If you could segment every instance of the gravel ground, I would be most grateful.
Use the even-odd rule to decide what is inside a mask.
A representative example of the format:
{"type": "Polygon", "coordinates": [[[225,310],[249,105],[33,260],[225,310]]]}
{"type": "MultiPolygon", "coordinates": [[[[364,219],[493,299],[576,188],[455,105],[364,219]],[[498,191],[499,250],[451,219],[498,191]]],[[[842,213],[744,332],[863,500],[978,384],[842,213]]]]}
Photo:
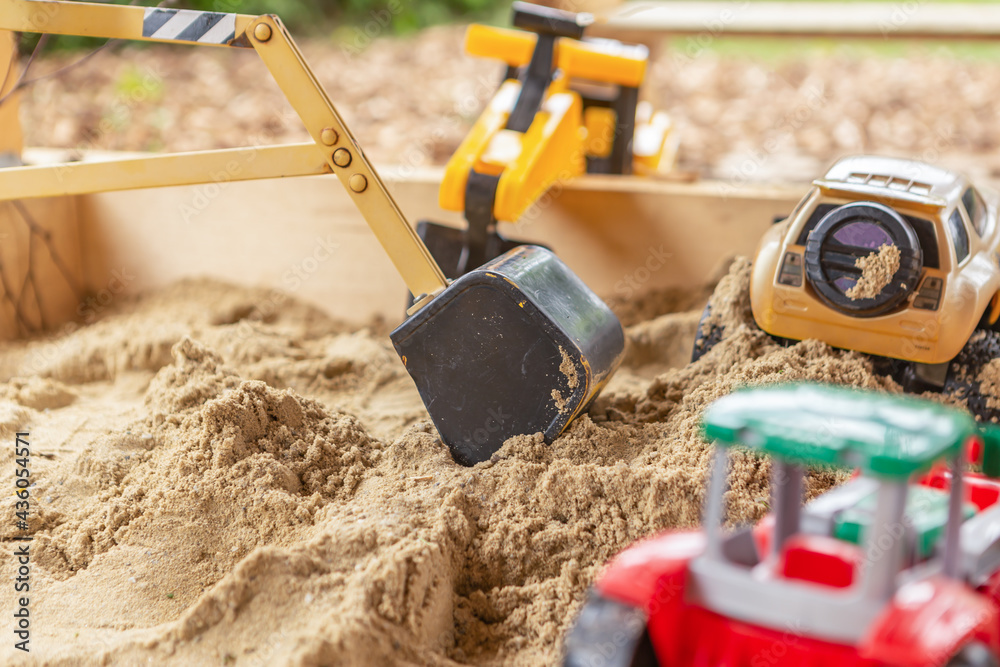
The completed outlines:
{"type": "MultiPolygon", "coordinates": [[[[804,180],[844,153],[873,152],[920,158],[953,166],[980,177],[1000,177],[998,112],[993,93],[1000,84],[1000,65],[985,50],[977,57],[957,57],[945,47],[913,45],[892,56],[861,47],[814,48],[756,57],[712,52],[694,53],[681,42],[656,50],[644,96],[671,113],[682,127],[681,168],[709,176],[741,181],[804,180]]],[[[129,48],[101,53],[65,77],[38,82],[25,96],[23,117],[29,145],[126,150],[191,150],[308,139],[296,116],[253,53],[169,47],[129,48]]],[[[462,26],[431,29],[409,38],[379,38],[358,54],[352,46],[312,40],[303,46],[306,56],[371,157],[381,163],[440,164],[447,159],[495,88],[503,69],[497,63],[469,58],[462,53],[462,26]]],[[[40,62],[37,74],[64,65],[64,56],[40,62]]]]}

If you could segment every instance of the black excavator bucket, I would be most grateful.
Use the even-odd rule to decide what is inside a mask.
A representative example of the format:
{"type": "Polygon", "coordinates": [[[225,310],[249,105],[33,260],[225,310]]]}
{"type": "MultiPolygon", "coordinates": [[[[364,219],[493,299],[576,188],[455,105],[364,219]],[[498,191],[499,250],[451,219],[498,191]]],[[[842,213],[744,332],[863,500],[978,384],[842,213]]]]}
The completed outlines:
{"type": "Polygon", "coordinates": [[[602,301],[550,251],[538,246],[521,246],[458,278],[441,294],[398,327],[390,336],[396,350],[409,372],[440,435],[456,461],[467,466],[489,459],[511,436],[541,432],[549,443],[592,401],[620,363],[624,349],[624,334],[618,319],[602,301]]]}

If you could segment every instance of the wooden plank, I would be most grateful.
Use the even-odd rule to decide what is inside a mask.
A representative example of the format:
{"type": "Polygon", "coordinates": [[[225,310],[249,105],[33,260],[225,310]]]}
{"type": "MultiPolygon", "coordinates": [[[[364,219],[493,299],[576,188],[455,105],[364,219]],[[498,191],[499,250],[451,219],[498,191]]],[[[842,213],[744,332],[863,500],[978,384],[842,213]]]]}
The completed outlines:
{"type": "MultiPolygon", "coordinates": [[[[20,157],[23,145],[22,131],[19,116],[19,104],[20,94],[14,94],[0,105],[0,150],[0,166],[11,163],[11,156],[20,157]]],[[[0,98],[4,97],[14,86],[17,82],[19,71],[17,57],[16,41],[14,33],[7,31],[0,31],[0,98]]]]}
{"type": "MultiPolygon", "coordinates": [[[[80,197],[83,251],[88,260],[87,283],[94,292],[103,288],[117,275],[127,276],[126,292],[162,287],[184,277],[205,276],[240,284],[274,287],[317,306],[336,317],[359,325],[381,316],[394,323],[401,320],[406,288],[349,198],[331,176],[301,178],[87,195],[80,197]]],[[[622,177],[583,177],[539,202],[518,226],[501,226],[508,236],[549,245],[599,294],[626,296],[633,290],[699,284],[733,254],[752,254],[760,235],[778,214],[788,213],[805,187],[734,188],[718,183],[681,184],[622,177]]],[[[382,168],[382,175],[411,223],[423,218],[460,226],[458,214],[440,212],[436,202],[442,171],[382,168]]]]}
{"type": "Polygon", "coordinates": [[[58,328],[85,313],[88,303],[84,289],[82,243],[76,212],[76,202],[72,197],[0,203],[0,340],[7,340],[58,328]]]}
{"type": "Polygon", "coordinates": [[[600,24],[591,27],[591,34],[620,35],[625,39],[644,41],[634,35],[693,35],[705,40],[721,36],[757,36],[834,37],[946,39],[994,39],[1000,36],[1000,5],[993,3],[976,4],[972,3],[940,4],[921,2],[863,2],[855,3],[833,2],[710,2],[633,0],[607,12],[600,24]]]}

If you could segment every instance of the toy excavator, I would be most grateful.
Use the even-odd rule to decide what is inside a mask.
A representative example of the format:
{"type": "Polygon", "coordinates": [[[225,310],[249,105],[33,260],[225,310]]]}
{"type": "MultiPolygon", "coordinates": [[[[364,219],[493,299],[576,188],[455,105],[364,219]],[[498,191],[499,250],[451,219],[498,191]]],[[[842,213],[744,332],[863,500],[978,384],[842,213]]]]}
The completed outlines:
{"type": "Polygon", "coordinates": [[[73,35],[255,50],[311,134],[312,143],[185,153],[113,160],[0,169],[0,201],[127,189],[205,183],[221,172],[240,180],[334,173],[364,217],[416,300],[407,319],[389,335],[433,422],[458,463],[469,465],[488,459],[512,435],[542,433],[549,442],[583,412],[614,372],[623,357],[624,333],[612,311],[548,249],[523,245],[465,273],[459,280],[449,281],[398,207],[280,20],[274,15],[260,16],[48,0],[0,0],[0,30],[73,35]]]}
{"type": "Polygon", "coordinates": [[[645,76],[648,59],[647,47],[603,39],[582,39],[585,27],[594,20],[590,14],[576,14],[521,2],[513,2],[513,24],[519,31],[472,24],[466,33],[465,50],[473,56],[497,59],[508,65],[505,79],[448,164],[438,196],[442,209],[463,212],[467,222],[465,230],[422,220],[416,229],[447,276],[452,279],[523,243],[502,237],[497,231],[497,221],[515,222],[551,187],[586,173],[616,174],[651,173],[673,168],[678,137],[668,116],[638,102],[639,88],[645,76]]]}

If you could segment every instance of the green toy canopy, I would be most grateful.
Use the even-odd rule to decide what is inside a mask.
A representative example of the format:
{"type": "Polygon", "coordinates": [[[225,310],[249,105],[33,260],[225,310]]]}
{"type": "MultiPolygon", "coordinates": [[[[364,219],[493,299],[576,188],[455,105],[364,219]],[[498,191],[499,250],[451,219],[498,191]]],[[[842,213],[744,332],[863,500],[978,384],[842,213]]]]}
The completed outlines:
{"type": "Polygon", "coordinates": [[[777,457],[810,465],[834,465],[861,469],[865,473],[876,477],[906,479],[942,458],[958,453],[966,440],[977,433],[977,424],[971,416],[956,409],[923,399],[812,383],[794,383],[742,389],[716,401],[704,412],[702,425],[705,436],[723,446],[742,445],[777,457]]]}

